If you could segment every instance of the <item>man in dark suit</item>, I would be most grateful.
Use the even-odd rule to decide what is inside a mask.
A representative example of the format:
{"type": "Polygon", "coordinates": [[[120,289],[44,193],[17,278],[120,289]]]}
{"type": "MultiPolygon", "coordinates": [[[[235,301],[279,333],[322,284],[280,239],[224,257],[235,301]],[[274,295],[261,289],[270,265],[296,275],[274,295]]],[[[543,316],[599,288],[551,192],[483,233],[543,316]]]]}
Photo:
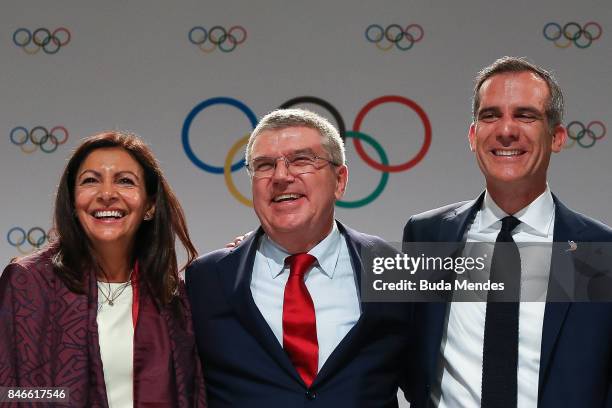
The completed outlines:
{"type": "MultiPolygon", "coordinates": [[[[551,153],[561,151],[567,136],[566,129],[562,126],[563,100],[559,86],[547,71],[520,58],[503,57],[482,70],[477,77],[474,93],[473,120],[469,130],[469,142],[486,182],[486,189],[476,200],[449,205],[411,217],[404,229],[403,242],[496,242],[494,253],[504,246],[518,249],[514,256],[505,257],[503,263],[517,262],[515,279],[520,279],[520,302],[496,302],[490,290],[486,302],[420,303],[415,310],[415,331],[420,334],[414,350],[416,356],[413,367],[412,407],[436,406],[441,407],[612,407],[612,303],[576,303],[562,300],[573,300],[571,277],[580,275],[580,258],[594,262],[609,254],[610,247],[600,243],[612,241],[612,230],[604,225],[568,209],[549,190],[546,176],[551,153]],[[526,302],[524,289],[535,275],[543,278],[548,292],[540,302],[526,302]],[[543,243],[547,249],[543,256],[531,255],[527,243],[543,243]]],[[[500,267],[493,258],[491,262],[491,279],[500,267]]]]}
{"type": "Polygon", "coordinates": [[[265,116],[250,137],[246,152],[247,167],[252,181],[253,205],[262,226],[235,249],[221,249],[199,258],[186,272],[186,282],[193,313],[195,335],[205,375],[209,408],[232,407],[398,407],[397,388],[405,381],[401,371],[406,369],[412,313],[411,304],[366,303],[361,301],[360,288],[363,252],[387,254],[392,250],[381,239],[355,231],[334,220],[334,202],[343,195],[348,179],[343,142],[335,128],[328,121],[313,113],[298,109],[277,110],[265,116]]]}

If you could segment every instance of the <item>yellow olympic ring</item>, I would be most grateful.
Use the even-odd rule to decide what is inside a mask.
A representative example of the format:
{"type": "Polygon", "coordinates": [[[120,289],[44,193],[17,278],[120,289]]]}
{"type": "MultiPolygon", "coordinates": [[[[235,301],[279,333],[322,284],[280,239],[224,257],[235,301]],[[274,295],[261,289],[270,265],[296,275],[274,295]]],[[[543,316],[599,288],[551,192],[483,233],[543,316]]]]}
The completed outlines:
{"type": "Polygon", "coordinates": [[[21,48],[28,54],[31,55],[33,55],[39,52],[42,47],[38,46],[33,42],[32,41],[33,47],[28,48],[28,45],[27,45],[21,48]]]}
{"type": "Polygon", "coordinates": [[[198,45],[198,46],[202,52],[207,53],[207,54],[213,51],[217,48],[217,45],[211,41],[212,45],[212,48],[206,48],[202,47],[207,43],[205,42],[198,45]]]}
{"type": "Polygon", "coordinates": [[[229,150],[225,160],[224,167],[224,176],[228,189],[234,198],[235,198],[240,202],[249,207],[253,207],[253,202],[242,194],[238,190],[233,181],[231,174],[231,168],[233,159],[235,155],[241,148],[247,144],[250,134],[246,134],[243,138],[239,139],[229,150]]]}
{"type": "Polygon", "coordinates": [[[570,39],[565,38],[562,34],[561,37],[553,42],[555,46],[562,49],[567,48],[572,45],[572,40],[570,39]],[[562,44],[559,40],[564,38],[568,41],[564,44],[562,44]]]}
{"type": "Polygon", "coordinates": [[[40,247],[32,246],[31,245],[29,250],[23,249],[26,246],[24,245],[20,245],[15,247],[20,254],[23,255],[29,255],[36,251],[40,249],[40,247]]]}
{"type": "Polygon", "coordinates": [[[568,149],[573,147],[576,143],[577,141],[578,140],[570,137],[567,137],[565,145],[564,146],[563,145],[564,149],[568,149]],[[568,142],[569,140],[569,144],[568,142]]]}
{"type": "Polygon", "coordinates": [[[384,47],[380,45],[383,41],[380,41],[375,43],[376,47],[383,51],[387,51],[391,49],[392,48],[394,44],[393,42],[389,42],[389,45],[384,47]]]}
{"type": "Polygon", "coordinates": [[[32,247],[29,251],[25,250],[22,249],[22,245],[18,245],[20,246],[16,246],[16,248],[20,254],[24,255],[28,255],[34,252],[35,248],[36,247],[32,247]]]}
{"type": "MultiPolygon", "coordinates": [[[[29,255],[38,250],[44,245],[44,241],[41,245],[33,246],[30,243],[30,248],[29,250],[23,249],[24,245],[28,242],[26,238],[23,244],[14,246],[20,254],[25,255],[29,255]]],[[[51,235],[53,234],[53,238],[57,238],[56,231],[53,227],[47,231],[47,237],[45,237],[45,241],[50,242],[52,239],[51,235]]]]}
{"type": "Polygon", "coordinates": [[[23,153],[29,154],[32,153],[38,149],[38,146],[34,144],[31,145],[34,146],[30,149],[26,149],[25,147],[27,143],[23,143],[25,144],[20,145],[20,149],[21,149],[23,153]]]}

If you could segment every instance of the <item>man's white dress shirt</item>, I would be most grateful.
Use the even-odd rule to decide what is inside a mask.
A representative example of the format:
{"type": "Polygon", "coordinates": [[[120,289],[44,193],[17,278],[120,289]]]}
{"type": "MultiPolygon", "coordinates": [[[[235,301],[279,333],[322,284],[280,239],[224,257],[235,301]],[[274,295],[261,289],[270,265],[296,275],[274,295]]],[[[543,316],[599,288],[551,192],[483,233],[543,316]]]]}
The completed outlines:
{"type": "MultiPolygon", "coordinates": [[[[535,300],[536,296],[538,301],[521,302],[519,313],[519,346],[517,378],[518,407],[537,407],[541,344],[547,282],[549,277],[552,246],[541,243],[553,243],[554,203],[548,185],[546,191],[526,207],[514,214],[521,222],[512,232],[513,238],[519,249],[521,260],[521,299],[535,300]],[[525,292],[530,288],[545,288],[536,295],[525,292]]],[[[479,407],[481,402],[482,369],[486,302],[451,302],[447,312],[447,324],[440,351],[438,382],[431,395],[435,407],[479,407]]],[[[501,228],[501,219],[508,215],[495,203],[486,191],[481,209],[476,214],[473,221],[467,231],[466,242],[495,242],[501,228]]]]}
{"type": "MultiPolygon", "coordinates": [[[[319,349],[318,371],[320,371],[325,362],[340,342],[356,323],[360,316],[360,305],[356,281],[346,241],[335,223],[329,235],[307,253],[315,257],[317,261],[305,277],[305,283],[315,306],[317,336],[319,349]]],[[[282,321],[284,290],[289,274],[289,267],[285,265],[285,260],[290,254],[264,234],[256,253],[250,287],[254,301],[282,347],[283,342],[282,321]]]]}

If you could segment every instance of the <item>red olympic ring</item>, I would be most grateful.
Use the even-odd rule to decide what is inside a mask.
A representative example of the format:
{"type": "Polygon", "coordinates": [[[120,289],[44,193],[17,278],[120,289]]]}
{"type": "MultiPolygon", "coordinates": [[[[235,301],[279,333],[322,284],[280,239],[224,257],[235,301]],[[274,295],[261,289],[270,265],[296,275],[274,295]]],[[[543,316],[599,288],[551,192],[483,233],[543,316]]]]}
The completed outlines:
{"type": "Polygon", "coordinates": [[[590,21],[583,26],[583,30],[586,32],[588,32],[587,27],[592,26],[596,27],[598,30],[598,34],[595,36],[594,37],[591,33],[591,40],[594,41],[599,39],[602,35],[602,28],[600,24],[594,21],[590,21]]]}
{"type": "Polygon", "coordinates": [[[595,120],[597,121],[590,121],[592,122],[588,123],[587,128],[588,129],[592,131],[591,128],[593,125],[597,125],[600,126],[601,130],[602,130],[600,135],[593,137],[597,140],[604,138],[607,132],[607,131],[606,127],[602,121],[601,121],[595,120]]]}
{"type": "Polygon", "coordinates": [[[247,33],[244,27],[240,26],[241,25],[237,25],[232,27],[228,30],[228,35],[233,36],[235,40],[236,45],[239,45],[243,43],[247,38],[247,33]],[[241,39],[239,40],[236,36],[231,33],[235,31],[240,31],[241,33],[241,39]]]}
{"type": "Polygon", "coordinates": [[[374,160],[368,156],[361,142],[358,138],[353,138],[353,142],[356,150],[360,157],[369,165],[377,170],[389,172],[398,172],[407,170],[413,167],[421,161],[425,156],[431,144],[432,134],[431,124],[427,115],[423,109],[415,102],[405,97],[392,95],[376,98],[363,107],[356,117],[353,127],[353,131],[360,132],[362,123],[366,115],[376,106],[386,103],[399,103],[404,105],[415,111],[422,121],[424,128],[424,141],[418,153],[411,159],[407,162],[395,165],[385,165],[374,160]]]}
{"type": "Polygon", "coordinates": [[[405,34],[408,34],[411,28],[416,28],[420,33],[421,34],[417,37],[414,37],[413,35],[413,40],[414,42],[418,42],[422,39],[424,35],[424,31],[422,27],[418,24],[411,24],[407,26],[404,31],[405,34]]]}
{"type": "Polygon", "coordinates": [[[69,30],[67,28],[63,27],[59,27],[52,32],[51,38],[57,39],[59,46],[65,46],[70,42],[71,38],[71,34],[69,30]],[[63,42],[61,41],[57,35],[57,34],[61,32],[65,35],[65,38],[63,42]]]}

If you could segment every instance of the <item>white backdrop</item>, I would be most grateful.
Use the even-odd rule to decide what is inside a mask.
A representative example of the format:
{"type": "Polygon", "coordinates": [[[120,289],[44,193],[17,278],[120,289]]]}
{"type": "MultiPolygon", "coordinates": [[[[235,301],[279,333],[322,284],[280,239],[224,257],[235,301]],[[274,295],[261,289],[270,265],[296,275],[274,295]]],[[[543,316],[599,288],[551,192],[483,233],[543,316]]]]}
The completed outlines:
{"type": "MultiPolygon", "coordinates": [[[[389,174],[388,183],[378,198],[359,208],[338,208],[337,217],[357,229],[397,241],[409,215],[454,201],[470,199],[480,192],[484,181],[468,148],[466,134],[470,122],[470,96],[475,71],[502,55],[525,56],[553,70],[566,93],[566,123],[598,121],[611,126],[612,44],[608,33],[612,27],[612,7],[608,1],[384,1],[384,2],[312,1],[4,1],[0,15],[0,258],[6,263],[12,257],[33,248],[26,242],[18,248],[8,242],[20,243],[19,229],[50,228],[53,195],[66,158],[80,138],[107,129],[135,130],[151,144],[186,211],[193,239],[201,254],[258,225],[252,209],[239,202],[228,190],[223,175],[203,171],[188,158],[180,135],[187,116],[201,102],[216,97],[233,98],[245,104],[258,118],[295,96],[314,96],[333,104],[351,131],[356,115],[368,102],[385,95],[398,95],[414,101],[431,121],[431,144],[423,159],[408,170],[389,174]],[[408,29],[415,42],[404,52],[383,39],[378,45],[365,39],[366,27],[378,23],[384,29],[393,23],[408,29]],[[205,53],[187,37],[193,26],[208,30],[218,25],[233,31],[222,47],[236,47],[230,53],[218,49],[205,53]],[[68,139],[50,154],[29,142],[21,128],[62,126],[68,131],[68,139]],[[37,47],[33,40],[23,48],[29,33],[46,27],[55,37],[47,38],[45,29],[33,36],[38,44],[47,46],[31,56],[37,47]],[[581,34],[577,41],[581,48],[570,42],[558,30],[565,26],[569,37],[581,34]]],[[[569,206],[612,225],[612,145],[609,134],[585,149],[577,144],[552,157],[550,187],[569,206]]],[[[194,116],[187,135],[195,156],[206,164],[222,167],[230,148],[252,128],[244,113],[230,105],[213,105],[194,116]]],[[[361,130],[375,137],[394,166],[413,158],[424,143],[424,125],[414,110],[397,103],[378,105],[365,118],[361,130]]],[[[373,192],[383,173],[365,164],[349,138],[347,145],[350,179],[346,200],[360,199],[373,192]]],[[[241,194],[250,196],[249,185],[244,169],[231,173],[241,194]]],[[[587,146],[590,135],[600,136],[600,123],[580,141],[587,146]]],[[[219,43],[222,37],[219,27],[210,34],[219,43]]],[[[191,35],[194,42],[203,40],[198,28],[191,35]]],[[[366,144],[366,152],[379,161],[376,151],[366,144]]],[[[56,129],[54,135],[61,142],[64,134],[56,129]]],[[[378,27],[368,34],[376,40],[378,27]]],[[[320,107],[304,105],[327,115],[320,107]]],[[[40,142],[41,128],[33,133],[40,142]]],[[[400,45],[409,47],[408,35],[400,45]]],[[[208,51],[210,40],[200,46],[208,51]]],[[[38,229],[30,235],[36,242],[38,229]]]]}

